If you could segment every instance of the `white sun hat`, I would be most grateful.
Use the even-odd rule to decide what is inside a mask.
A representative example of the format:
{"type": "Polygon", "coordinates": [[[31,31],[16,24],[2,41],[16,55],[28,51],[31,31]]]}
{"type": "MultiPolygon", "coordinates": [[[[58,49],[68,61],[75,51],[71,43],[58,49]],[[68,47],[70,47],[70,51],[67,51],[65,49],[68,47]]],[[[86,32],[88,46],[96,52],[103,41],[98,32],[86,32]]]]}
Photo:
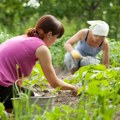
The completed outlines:
{"type": "Polygon", "coordinates": [[[91,21],[87,21],[87,22],[90,26],[89,29],[92,30],[92,31],[94,35],[103,36],[107,36],[109,31],[109,26],[106,22],[99,20],[95,20],[91,21]]]}

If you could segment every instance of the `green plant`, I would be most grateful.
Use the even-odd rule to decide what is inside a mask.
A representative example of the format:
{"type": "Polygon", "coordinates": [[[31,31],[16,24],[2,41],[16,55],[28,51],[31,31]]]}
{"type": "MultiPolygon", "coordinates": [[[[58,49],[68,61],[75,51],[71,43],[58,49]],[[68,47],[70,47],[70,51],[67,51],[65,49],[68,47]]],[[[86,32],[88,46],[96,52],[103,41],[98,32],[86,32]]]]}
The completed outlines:
{"type": "Polygon", "coordinates": [[[4,106],[0,101],[0,119],[4,120],[8,120],[8,115],[6,111],[5,112],[5,107],[4,106]]]}
{"type": "Polygon", "coordinates": [[[58,66],[63,66],[64,55],[66,52],[64,48],[64,42],[70,38],[67,36],[63,36],[63,37],[56,41],[56,42],[50,49],[52,57],[52,61],[53,65],[58,66]]]}

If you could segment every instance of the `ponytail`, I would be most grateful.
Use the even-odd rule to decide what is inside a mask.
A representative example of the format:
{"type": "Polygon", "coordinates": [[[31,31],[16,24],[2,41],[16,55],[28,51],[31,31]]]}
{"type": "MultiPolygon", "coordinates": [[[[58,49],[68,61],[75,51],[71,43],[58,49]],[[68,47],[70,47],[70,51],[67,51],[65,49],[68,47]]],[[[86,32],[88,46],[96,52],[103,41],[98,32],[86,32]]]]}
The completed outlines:
{"type": "Polygon", "coordinates": [[[36,24],[34,28],[29,28],[26,32],[25,34],[29,37],[37,37],[43,40],[45,35],[46,34],[51,31],[52,33],[52,35],[57,35],[58,33],[58,38],[60,38],[64,33],[64,28],[61,22],[57,20],[54,16],[50,15],[45,15],[41,17],[36,24]]]}
{"type": "Polygon", "coordinates": [[[44,33],[42,33],[38,32],[35,28],[29,28],[26,32],[25,34],[29,37],[40,37],[38,38],[43,39],[44,37],[44,33]]]}
{"type": "Polygon", "coordinates": [[[35,36],[36,32],[36,29],[34,28],[31,28],[27,29],[26,33],[25,33],[28,37],[32,37],[35,36]]]}

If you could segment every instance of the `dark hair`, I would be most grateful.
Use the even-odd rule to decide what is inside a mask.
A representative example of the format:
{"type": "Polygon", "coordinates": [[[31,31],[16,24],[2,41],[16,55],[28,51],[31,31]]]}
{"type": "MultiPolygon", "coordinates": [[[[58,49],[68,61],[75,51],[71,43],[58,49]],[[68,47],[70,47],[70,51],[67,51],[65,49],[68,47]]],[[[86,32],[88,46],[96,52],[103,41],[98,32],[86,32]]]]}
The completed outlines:
{"type": "Polygon", "coordinates": [[[36,36],[42,39],[44,38],[44,34],[45,34],[51,31],[52,33],[52,35],[54,35],[58,34],[58,38],[60,38],[64,33],[64,28],[61,22],[54,17],[55,16],[49,15],[45,15],[41,17],[38,21],[35,26],[35,28],[29,28],[26,33],[28,35],[26,36],[33,37],[31,36],[36,36]],[[43,32],[40,31],[43,30],[43,32]]]}

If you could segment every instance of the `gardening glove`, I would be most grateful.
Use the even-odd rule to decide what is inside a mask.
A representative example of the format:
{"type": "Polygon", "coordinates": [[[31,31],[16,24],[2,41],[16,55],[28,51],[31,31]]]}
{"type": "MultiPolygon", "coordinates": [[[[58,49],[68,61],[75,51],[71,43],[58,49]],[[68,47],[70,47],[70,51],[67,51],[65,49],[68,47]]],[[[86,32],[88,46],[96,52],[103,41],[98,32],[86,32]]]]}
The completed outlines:
{"type": "Polygon", "coordinates": [[[72,50],[71,53],[72,57],[76,60],[80,60],[82,57],[78,51],[76,50],[72,50]]]}

